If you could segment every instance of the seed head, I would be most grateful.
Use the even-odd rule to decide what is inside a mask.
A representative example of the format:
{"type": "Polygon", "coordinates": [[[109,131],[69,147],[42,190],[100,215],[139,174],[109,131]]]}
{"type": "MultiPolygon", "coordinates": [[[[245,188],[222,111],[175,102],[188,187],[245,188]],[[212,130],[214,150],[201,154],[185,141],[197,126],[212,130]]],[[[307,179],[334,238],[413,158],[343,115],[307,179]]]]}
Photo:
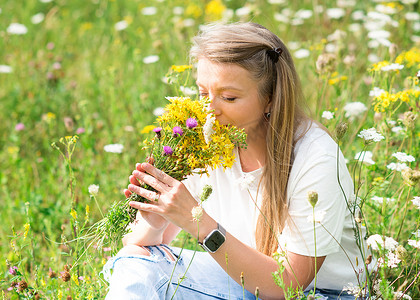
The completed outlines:
{"type": "Polygon", "coordinates": [[[401,245],[400,245],[396,248],[396,252],[397,258],[401,260],[401,261],[405,261],[407,257],[407,253],[408,254],[406,249],[401,245]]]}
{"type": "Polygon", "coordinates": [[[372,261],[372,255],[370,255],[366,258],[365,263],[367,265],[369,265],[372,261]]]}
{"type": "Polygon", "coordinates": [[[28,285],[26,281],[24,280],[22,280],[18,283],[17,288],[18,292],[21,292],[27,289],[28,287],[28,285]]]}
{"type": "Polygon", "coordinates": [[[308,200],[312,207],[315,207],[316,203],[317,205],[318,199],[318,193],[315,191],[310,191],[306,194],[308,195],[308,200]]]}
{"type": "Polygon", "coordinates": [[[69,272],[68,271],[64,271],[62,272],[61,273],[61,278],[64,282],[68,282],[71,278],[71,276],[69,272]]]}
{"type": "Polygon", "coordinates": [[[410,111],[408,111],[403,114],[403,123],[406,127],[410,129],[414,129],[415,125],[415,120],[417,119],[417,115],[410,111]]]}
{"type": "Polygon", "coordinates": [[[348,124],[344,122],[340,122],[336,127],[336,136],[338,140],[341,140],[344,136],[348,129],[348,124]]]}

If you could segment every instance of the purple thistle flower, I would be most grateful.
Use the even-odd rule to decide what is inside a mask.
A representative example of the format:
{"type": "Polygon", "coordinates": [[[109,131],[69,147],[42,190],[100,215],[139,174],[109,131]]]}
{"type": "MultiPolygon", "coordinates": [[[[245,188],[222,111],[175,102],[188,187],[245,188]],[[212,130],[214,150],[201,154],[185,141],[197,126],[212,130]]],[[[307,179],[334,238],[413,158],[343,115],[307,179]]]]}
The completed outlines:
{"type": "Polygon", "coordinates": [[[186,126],[190,129],[195,128],[198,124],[196,119],[194,118],[188,118],[186,121],[186,126]]]}
{"type": "Polygon", "coordinates": [[[12,275],[16,275],[17,273],[17,269],[19,269],[15,266],[13,266],[9,268],[9,273],[12,275]]]}
{"type": "Polygon", "coordinates": [[[83,127],[79,127],[78,129],[77,127],[76,134],[81,134],[85,132],[85,129],[83,127]]]}
{"type": "Polygon", "coordinates": [[[160,139],[161,137],[161,133],[162,129],[161,127],[157,127],[152,130],[156,133],[157,138],[160,139]]]}
{"type": "Polygon", "coordinates": [[[22,123],[18,123],[17,125],[16,123],[15,130],[17,131],[21,131],[25,129],[25,125],[22,123]]]}
{"type": "Polygon", "coordinates": [[[174,126],[176,127],[173,127],[173,136],[176,137],[182,136],[183,132],[182,128],[178,126],[174,126]]]}
{"type": "Polygon", "coordinates": [[[163,147],[164,155],[169,156],[173,154],[173,149],[169,146],[165,146],[163,147]]]}

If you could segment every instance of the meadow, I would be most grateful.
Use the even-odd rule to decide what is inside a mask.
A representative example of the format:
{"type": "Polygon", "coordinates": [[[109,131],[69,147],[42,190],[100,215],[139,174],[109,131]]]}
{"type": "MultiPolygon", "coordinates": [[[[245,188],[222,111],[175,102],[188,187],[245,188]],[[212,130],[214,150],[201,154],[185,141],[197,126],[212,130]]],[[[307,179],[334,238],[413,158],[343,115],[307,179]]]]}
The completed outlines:
{"type": "MultiPolygon", "coordinates": [[[[87,229],[104,215],[114,202],[124,198],[123,192],[135,163],[144,161],[146,154],[141,149],[141,141],[148,137],[151,125],[167,103],[166,96],[184,95],[195,97],[194,69],[178,67],[189,64],[188,51],[200,25],[215,21],[225,22],[250,21],[260,23],[279,35],[294,55],[311,116],[328,128],[340,145],[355,183],[356,197],[349,207],[355,219],[355,228],[367,227],[367,235],[357,237],[367,241],[378,261],[356,262],[358,272],[370,271],[369,281],[357,286],[344,286],[345,290],[356,295],[368,289],[371,299],[420,299],[420,214],[419,171],[420,147],[419,115],[420,107],[420,4],[418,0],[385,1],[327,0],[296,1],[274,0],[187,0],[17,0],[0,2],[0,256],[0,287],[3,299],[103,299],[108,286],[100,272],[105,262],[121,245],[99,249],[82,238],[87,229]]],[[[181,232],[174,244],[194,248],[194,239],[181,232]]]]}

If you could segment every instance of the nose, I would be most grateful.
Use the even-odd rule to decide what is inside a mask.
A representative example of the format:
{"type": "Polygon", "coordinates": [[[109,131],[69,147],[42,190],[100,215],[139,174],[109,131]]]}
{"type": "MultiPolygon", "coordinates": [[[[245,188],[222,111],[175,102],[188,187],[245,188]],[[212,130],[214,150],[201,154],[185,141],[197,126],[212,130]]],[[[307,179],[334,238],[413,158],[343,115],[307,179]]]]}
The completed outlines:
{"type": "Polygon", "coordinates": [[[218,100],[216,96],[214,94],[210,93],[209,94],[209,98],[210,102],[209,105],[209,109],[214,112],[215,116],[221,115],[220,114],[220,109],[218,104],[218,100]]]}

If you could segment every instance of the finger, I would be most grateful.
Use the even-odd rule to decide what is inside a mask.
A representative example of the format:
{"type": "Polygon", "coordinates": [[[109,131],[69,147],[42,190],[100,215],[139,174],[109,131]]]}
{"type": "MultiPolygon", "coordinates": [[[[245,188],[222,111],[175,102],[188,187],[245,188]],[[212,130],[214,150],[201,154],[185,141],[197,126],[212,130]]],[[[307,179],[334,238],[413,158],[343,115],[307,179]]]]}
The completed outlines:
{"type": "Polygon", "coordinates": [[[161,192],[168,191],[170,187],[166,184],[160,181],[156,178],[146,173],[135,170],[134,172],[133,170],[133,175],[138,181],[143,182],[151,187],[156,190],[161,192]]]}
{"type": "Polygon", "coordinates": [[[162,212],[159,206],[151,204],[134,201],[130,201],[129,204],[132,207],[139,210],[140,211],[151,212],[156,213],[158,214],[162,212]]]}
{"type": "Polygon", "coordinates": [[[133,175],[130,175],[129,177],[129,181],[130,183],[135,185],[140,186],[143,182],[133,175]]]}
{"type": "Polygon", "coordinates": [[[157,193],[140,187],[132,184],[129,184],[128,188],[130,191],[135,193],[152,202],[157,203],[156,198],[157,200],[157,193]]]}
{"type": "Polygon", "coordinates": [[[170,187],[174,186],[174,185],[176,182],[176,180],[162,171],[156,168],[152,165],[148,163],[142,163],[141,166],[145,171],[146,172],[156,178],[160,181],[164,183],[170,187]]]}
{"type": "Polygon", "coordinates": [[[143,164],[139,163],[136,163],[136,169],[141,172],[144,172],[144,170],[141,165],[143,164]]]}
{"type": "Polygon", "coordinates": [[[124,194],[126,198],[129,198],[130,197],[132,193],[127,189],[124,189],[124,194]]]}

